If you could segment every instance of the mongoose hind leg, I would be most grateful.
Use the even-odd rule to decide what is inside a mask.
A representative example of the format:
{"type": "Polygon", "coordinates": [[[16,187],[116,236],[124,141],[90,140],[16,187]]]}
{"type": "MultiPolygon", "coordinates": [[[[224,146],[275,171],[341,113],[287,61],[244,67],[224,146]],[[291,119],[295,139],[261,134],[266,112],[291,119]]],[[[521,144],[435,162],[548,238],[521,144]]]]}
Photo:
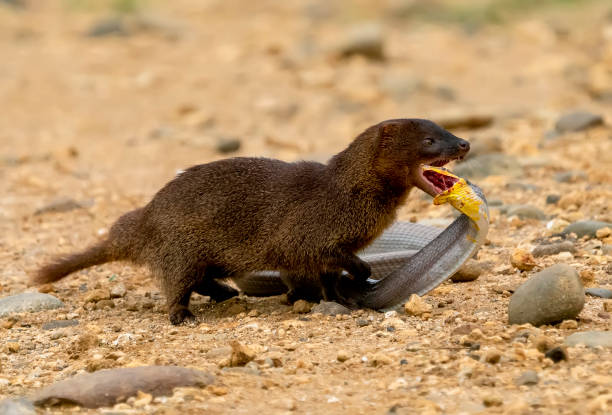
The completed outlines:
{"type": "Polygon", "coordinates": [[[162,280],[164,284],[163,288],[167,299],[167,303],[170,322],[174,325],[178,325],[182,323],[186,320],[194,320],[195,316],[189,311],[189,304],[191,295],[200,280],[200,272],[196,269],[192,269],[188,271],[184,271],[178,275],[174,270],[174,275],[166,273],[162,280]]]}

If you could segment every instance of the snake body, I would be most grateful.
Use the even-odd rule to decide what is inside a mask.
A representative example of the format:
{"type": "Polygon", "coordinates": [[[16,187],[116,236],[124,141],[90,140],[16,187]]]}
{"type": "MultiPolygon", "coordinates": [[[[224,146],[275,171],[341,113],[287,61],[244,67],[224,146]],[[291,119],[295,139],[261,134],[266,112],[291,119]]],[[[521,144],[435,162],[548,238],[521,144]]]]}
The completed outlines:
{"type": "MultiPolygon", "coordinates": [[[[479,187],[455,176],[443,169],[429,168],[440,174],[457,179],[455,185],[435,197],[434,204],[440,204],[449,202],[462,213],[444,231],[438,228],[407,222],[396,222],[369,246],[358,255],[371,266],[373,276],[364,283],[357,283],[349,277],[339,278],[334,288],[337,301],[353,308],[360,307],[375,309],[388,309],[404,302],[413,294],[423,295],[432,290],[455,273],[464,262],[472,256],[484,241],[488,232],[489,218],[487,202],[483,192],[479,187]]],[[[282,283],[279,272],[264,271],[251,274],[235,281],[239,288],[248,295],[276,295],[287,291],[287,287],[282,283]]]]}

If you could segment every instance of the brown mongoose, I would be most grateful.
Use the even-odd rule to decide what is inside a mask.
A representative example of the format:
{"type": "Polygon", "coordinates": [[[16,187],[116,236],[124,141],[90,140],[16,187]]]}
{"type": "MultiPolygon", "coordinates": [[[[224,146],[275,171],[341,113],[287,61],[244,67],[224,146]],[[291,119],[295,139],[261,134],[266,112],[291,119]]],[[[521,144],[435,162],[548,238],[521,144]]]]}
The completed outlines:
{"type": "Polygon", "coordinates": [[[344,150],[331,158],[327,164],[305,161],[291,163],[265,158],[231,158],[191,167],[166,184],[147,205],[122,215],[111,228],[107,238],[82,252],[62,257],[40,269],[34,278],[38,284],[56,281],[77,270],[115,260],[125,260],[148,266],[161,283],[167,302],[170,321],[175,325],[193,316],[188,307],[193,290],[219,301],[235,296],[237,291],[217,280],[259,270],[282,270],[292,275],[289,288],[299,291],[300,286],[322,286],[321,281],[344,270],[358,280],[370,277],[370,267],[354,254],[373,240],[394,220],[396,211],[414,185],[424,189],[433,185],[421,173],[421,164],[441,165],[466,155],[470,143],[451,134],[431,121],[418,119],[397,119],[382,122],[366,129],[344,150]]]}

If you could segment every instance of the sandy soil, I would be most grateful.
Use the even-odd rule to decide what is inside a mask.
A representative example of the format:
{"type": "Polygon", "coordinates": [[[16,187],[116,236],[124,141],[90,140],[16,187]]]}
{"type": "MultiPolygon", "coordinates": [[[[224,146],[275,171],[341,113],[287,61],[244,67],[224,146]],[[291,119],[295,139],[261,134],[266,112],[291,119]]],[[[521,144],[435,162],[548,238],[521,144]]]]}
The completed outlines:
{"type": "MultiPolygon", "coordinates": [[[[184,1],[148,3],[140,24],[131,22],[129,36],[88,37],[83,34],[108,11],[73,7],[70,2],[46,0],[19,11],[0,5],[0,296],[31,290],[26,276],[55,254],[74,251],[98,239],[119,215],[143,204],[181,168],[228,156],[215,150],[219,139],[238,137],[243,144],[235,155],[256,155],[285,159],[326,159],[372,123],[395,117],[443,118],[479,114],[494,117],[490,125],[476,130],[456,129],[454,133],[484,146],[498,138],[502,152],[519,158],[521,174],[489,176],[478,181],[490,200],[535,205],[554,218],[571,222],[581,219],[612,221],[612,128],[604,126],[545,140],[561,113],[580,107],[612,121],[612,22],[606,2],[583,2],[579,7],[541,10],[469,31],[456,24],[390,17],[388,11],[402,2],[342,4],[260,1],[256,2],[184,1]],[[382,22],[386,60],[381,62],[358,57],[339,59],[334,52],[352,26],[368,19],[382,22]],[[34,213],[64,197],[85,207],[64,212],[34,213]],[[569,183],[556,182],[553,174],[573,170],[585,173],[569,183]],[[565,195],[558,205],[546,205],[547,194],[565,195]]],[[[285,413],[611,413],[612,349],[569,348],[569,360],[555,364],[536,349],[538,335],[560,344],[573,331],[611,330],[603,299],[588,297],[576,324],[535,327],[507,325],[508,292],[532,274],[513,270],[508,257],[517,246],[528,250],[549,234],[545,221],[512,219],[492,208],[492,227],[478,260],[489,265],[476,282],[444,284],[424,298],[435,308],[430,317],[391,316],[364,309],[342,317],[295,313],[277,297],[261,299],[242,297],[217,305],[195,295],[192,305],[200,324],[174,327],[168,323],[163,296],[146,270],[116,262],[80,272],[46,289],[66,303],[66,308],[5,318],[0,329],[0,396],[18,396],[85,370],[146,364],[175,364],[203,369],[217,375],[214,387],[177,390],[172,397],[117,405],[112,413],[285,413]],[[223,371],[218,364],[228,356],[231,339],[250,345],[257,353],[254,366],[223,371]],[[127,294],[103,308],[85,299],[95,290],[111,288],[119,283],[127,286],[127,294]],[[516,386],[513,380],[527,370],[536,370],[540,380],[536,386],[516,386]],[[43,331],[43,322],[78,318],[79,326],[43,331]],[[481,346],[477,351],[466,346],[468,340],[481,346]],[[339,363],[338,352],[349,358],[339,363]]],[[[612,260],[600,251],[601,242],[580,240],[576,255],[540,257],[536,270],[565,261],[581,272],[586,285],[610,287],[612,260]]],[[[399,215],[404,221],[451,217],[450,209],[435,207],[415,192],[399,215]]],[[[70,412],[95,412],[77,408],[70,412]]]]}

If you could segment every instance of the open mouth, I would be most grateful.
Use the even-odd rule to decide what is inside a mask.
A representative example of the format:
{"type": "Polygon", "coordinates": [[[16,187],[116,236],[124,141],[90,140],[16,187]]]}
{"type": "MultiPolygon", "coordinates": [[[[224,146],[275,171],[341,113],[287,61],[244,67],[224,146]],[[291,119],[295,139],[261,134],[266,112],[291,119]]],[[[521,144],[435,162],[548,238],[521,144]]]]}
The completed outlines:
{"type": "Polygon", "coordinates": [[[422,190],[434,197],[446,191],[454,186],[459,180],[461,179],[442,167],[450,161],[450,159],[440,159],[432,162],[428,165],[423,164],[419,168],[416,174],[417,178],[416,185],[422,190]]]}

